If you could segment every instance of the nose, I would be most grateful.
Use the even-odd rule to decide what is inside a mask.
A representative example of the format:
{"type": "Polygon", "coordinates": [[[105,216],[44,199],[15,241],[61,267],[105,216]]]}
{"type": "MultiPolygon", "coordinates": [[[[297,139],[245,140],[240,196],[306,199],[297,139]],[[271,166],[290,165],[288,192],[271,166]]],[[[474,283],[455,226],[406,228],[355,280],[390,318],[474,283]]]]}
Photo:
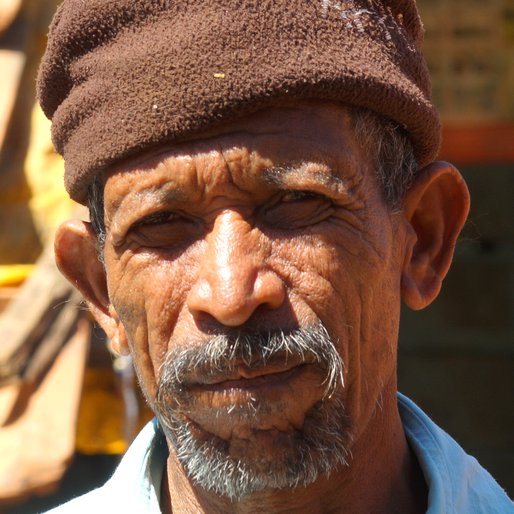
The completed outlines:
{"type": "Polygon", "coordinates": [[[270,309],[276,309],[281,306],[285,299],[285,286],[281,278],[267,267],[265,260],[265,251],[259,241],[260,236],[243,217],[239,212],[228,210],[217,215],[212,231],[206,236],[206,248],[202,256],[197,279],[190,291],[187,300],[189,310],[196,319],[209,315],[223,325],[234,327],[245,324],[258,308],[264,306],[270,309]]]}

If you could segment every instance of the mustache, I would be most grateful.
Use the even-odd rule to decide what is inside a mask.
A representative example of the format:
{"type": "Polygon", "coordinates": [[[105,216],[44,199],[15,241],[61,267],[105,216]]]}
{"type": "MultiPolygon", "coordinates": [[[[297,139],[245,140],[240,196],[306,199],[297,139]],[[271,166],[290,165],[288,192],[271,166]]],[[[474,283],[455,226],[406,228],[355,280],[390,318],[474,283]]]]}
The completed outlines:
{"type": "Polygon", "coordinates": [[[326,373],[323,382],[325,389],[325,397],[330,397],[340,384],[344,386],[343,372],[344,366],[335,344],[323,324],[319,322],[311,326],[303,327],[288,332],[280,331],[269,332],[264,334],[240,333],[236,335],[215,335],[204,343],[190,347],[177,349],[168,354],[160,369],[156,402],[162,403],[185,392],[190,384],[208,381],[221,381],[235,371],[238,366],[244,365],[252,369],[265,368],[267,365],[292,362],[297,366],[304,363],[315,364],[326,373]]]}

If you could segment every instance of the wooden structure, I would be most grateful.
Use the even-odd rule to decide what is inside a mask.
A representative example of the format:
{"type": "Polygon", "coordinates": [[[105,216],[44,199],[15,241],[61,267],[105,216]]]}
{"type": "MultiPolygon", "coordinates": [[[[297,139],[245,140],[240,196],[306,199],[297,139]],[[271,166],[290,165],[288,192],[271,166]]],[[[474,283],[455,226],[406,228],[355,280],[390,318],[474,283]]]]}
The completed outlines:
{"type": "Polygon", "coordinates": [[[424,49],[432,76],[434,100],[441,112],[443,120],[443,138],[442,157],[460,164],[478,164],[514,162],[514,0],[507,0],[417,0],[426,29],[424,49]]]}

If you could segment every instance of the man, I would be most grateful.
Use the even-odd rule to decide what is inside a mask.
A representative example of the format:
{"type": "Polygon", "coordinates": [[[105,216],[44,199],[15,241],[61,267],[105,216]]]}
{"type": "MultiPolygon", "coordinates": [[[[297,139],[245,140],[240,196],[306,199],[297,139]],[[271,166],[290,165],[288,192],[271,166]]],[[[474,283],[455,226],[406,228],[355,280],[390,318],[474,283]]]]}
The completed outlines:
{"type": "Polygon", "coordinates": [[[59,512],[356,512],[513,512],[512,504],[491,476],[396,389],[396,349],[401,299],[414,310],[427,306],[438,294],[469,206],[468,190],[457,170],[447,163],[433,162],[439,146],[439,121],[429,96],[429,78],[420,50],[422,27],[413,1],[188,1],[66,0],[55,17],[39,79],[39,97],[46,114],[52,119],[54,143],[66,160],[66,184],[71,197],[90,206],[91,222],[69,221],[56,234],[56,259],[62,271],[83,293],[92,312],[120,353],[131,353],[142,389],[157,418],[136,439],[112,479],[102,488],[63,507],[59,512]]]}

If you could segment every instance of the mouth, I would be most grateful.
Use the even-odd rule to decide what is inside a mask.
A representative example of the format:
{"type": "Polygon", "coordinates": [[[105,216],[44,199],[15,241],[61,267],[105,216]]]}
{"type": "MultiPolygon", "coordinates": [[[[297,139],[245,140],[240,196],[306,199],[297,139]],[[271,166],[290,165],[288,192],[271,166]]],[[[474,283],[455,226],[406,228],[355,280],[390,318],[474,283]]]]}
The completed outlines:
{"type": "Polygon", "coordinates": [[[192,384],[192,388],[199,388],[204,391],[221,392],[240,390],[254,390],[275,387],[283,385],[302,373],[311,364],[303,363],[286,366],[288,367],[268,366],[261,368],[253,369],[245,365],[238,366],[232,373],[223,377],[208,377],[203,381],[196,384],[192,384]]]}
{"type": "Polygon", "coordinates": [[[315,363],[298,362],[279,366],[265,366],[254,368],[242,364],[223,376],[212,377],[188,385],[179,396],[174,395],[175,413],[193,422],[204,430],[227,440],[236,435],[236,439],[244,439],[255,432],[278,430],[282,432],[289,432],[302,426],[307,412],[322,399],[324,388],[322,383],[323,373],[315,363]]]}

